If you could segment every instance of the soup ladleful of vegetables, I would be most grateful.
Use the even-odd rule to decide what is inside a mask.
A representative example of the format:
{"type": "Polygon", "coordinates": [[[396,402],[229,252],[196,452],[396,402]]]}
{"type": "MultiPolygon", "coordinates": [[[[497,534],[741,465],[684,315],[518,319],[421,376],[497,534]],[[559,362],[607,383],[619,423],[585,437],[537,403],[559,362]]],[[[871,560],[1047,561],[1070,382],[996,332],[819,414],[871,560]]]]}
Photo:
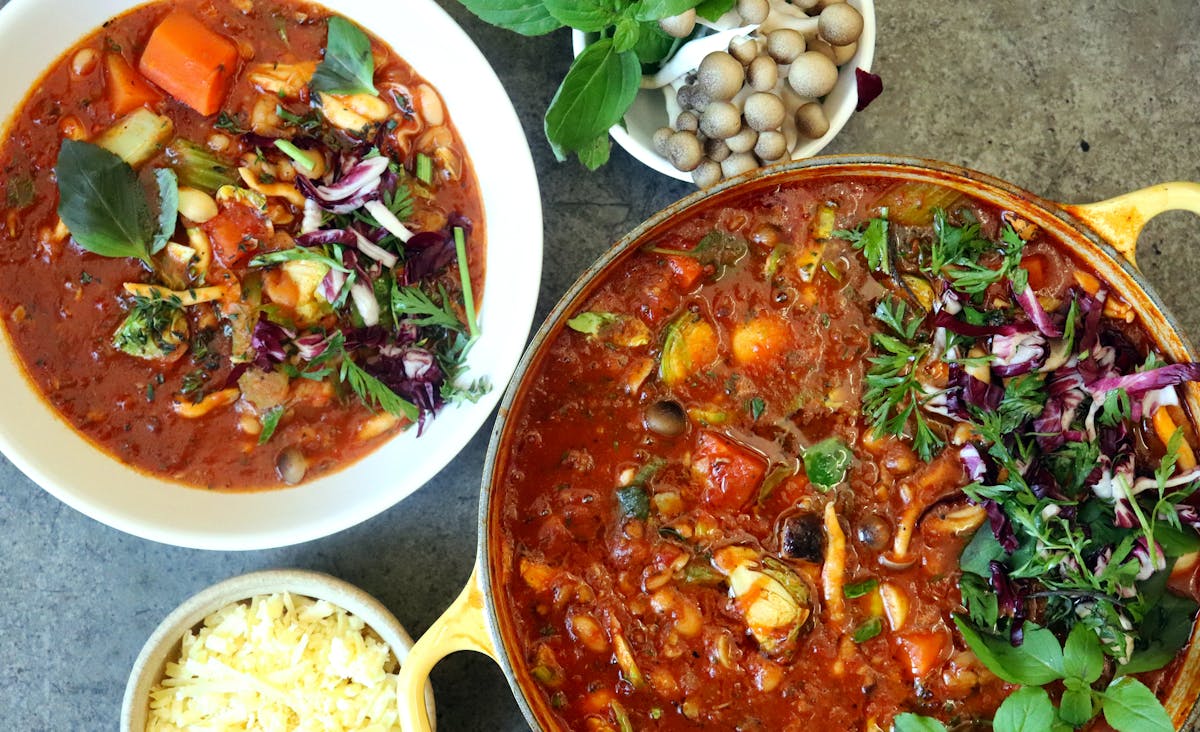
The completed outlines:
{"type": "Polygon", "coordinates": [[[1198,530],[1196,436],[1177,389],[1200,376],[1200,365],[1166,363],[1130,305],[1050,235],[1012,212],[941,186],[840,172],[720,196],[657,229],[608,269],[577,302],[529,369],[498,453],[488,541],[500,626],[534,712],[546,728],[602,731],[716,729],[757,730],[1067,730],[1106,724],[1122,732],[1175,729],[1158,699],[1170,691],[1196,615],[1198,530]]]}
{"type": "Polygon", "coordinates": [[[483,288],[484,236],[482,203],[470,161],[438,93],[384,43],[317,5],[291,0],[175,0],[144,5],[108,22],[68,52],[49,70],[11,121],[1,154],[5,195],[0,200],[0,316],[29,377],[49,403],[86,438],[134,468],[187,484],[206,488],[247,489],[293,484],[343,466],[365,454],[408,425],[422,425],[446,404],[475,398],[489,387],[463,374],[466,355],[478,334],[476,306],[483,288]]]}

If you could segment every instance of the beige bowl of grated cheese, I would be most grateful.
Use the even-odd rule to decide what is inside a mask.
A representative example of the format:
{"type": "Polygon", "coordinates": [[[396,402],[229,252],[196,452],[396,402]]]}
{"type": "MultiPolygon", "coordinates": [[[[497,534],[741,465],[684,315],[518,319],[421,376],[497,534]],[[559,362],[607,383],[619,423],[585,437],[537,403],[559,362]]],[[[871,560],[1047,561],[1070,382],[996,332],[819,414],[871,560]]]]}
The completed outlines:
{"type": "MultiPolygon", "coordinates": [[[[190,598],[164,619],[147,641],[134,664],[124,695],[121,725],[123,732],[175,732],[189,729],[334,730],[365,730],[372,732],[399,730],[396,677],[400,665],[413,643],[405,629],[381,603],[357,587],[329,575],[303,570],[269,570],[238,576],[214,585],[190,598]]],[[[432,689],[426,686],[426,700],[433,721],[432,689]]]]}

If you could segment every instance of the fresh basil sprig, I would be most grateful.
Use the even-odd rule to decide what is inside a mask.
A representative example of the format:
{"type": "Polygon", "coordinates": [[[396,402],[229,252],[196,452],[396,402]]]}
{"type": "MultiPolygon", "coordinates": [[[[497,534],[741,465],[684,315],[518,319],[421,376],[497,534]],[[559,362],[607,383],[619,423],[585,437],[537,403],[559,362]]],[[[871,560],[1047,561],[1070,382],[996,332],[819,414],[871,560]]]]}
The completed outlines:
{"type": "MultiPolygon", "coordinates": [[[[1022,685],[998,707],[992,723],[994,732],[1068,732],[1086,724],[1098,713],[1102,713],[1107,723],[1118,732],[1173,732],[1174,728],[1165,710],[1152,691],[1131,676],[1117,676],[1102,691],[1092,687],[1103,673],[1104,655],[1096,634],[1082,624],[1074,626],[1063,646],[1049,630],[1027,622],[1024,626],[1024,643],[1013,647],[1007,639],[980,633],[963,618],[956,617],[955,622],[971,650],[992,673],[1010,683],[1022,685]],[[1059,706],[1055,706],[1043,686],[1061,680],[1064,689],[1059,706]]],[[[936,719],[908,713],[897,716],[893,724],[894,732],[944,732],[945,726],[936,719]]]]}
{"type": "Polygon", "coordinates": [[[92,143],[72,140],[64,140],[55,169],[60,196],[58,214],[77,243],[88,251],[105,257],[134,257],[150,264],[150,258],[164,247],[175,229],[178,203],[178,184],[174,173],[166,168],[155,171],[160,200],[160,213],[156,220],[146,194],[133,168],[116,155],[92,143]]]}
{"type": "Polygon", "coordinates": [[[378,91],[374,85],[374,60],[369,39],[364,32],[351,22],[338,16],[329,19],[325,57],[317,67],[310,86],[314,91],[335,94],[353,94],[364,93],[378,97],[378,91]]]}
{"type": "Polygon", "coordinates": [[[678,43],[659,29],[658,21],[694,9],[700,16],[714,21],[733,7],[735,0],[639,0],[635,2],[615,3],[610,0],[462,0],[463,6],[488,23],[526,35],[541,35],[565,26],[598,36],[576,59],[557,91],[546,114],[545,133],[557,157],[561,160],[574,153],[587,168],[594,170],[608,161],[610,152],[608,129],[620,122],[636,96],[643,72],[670,57],[678,43]]]}

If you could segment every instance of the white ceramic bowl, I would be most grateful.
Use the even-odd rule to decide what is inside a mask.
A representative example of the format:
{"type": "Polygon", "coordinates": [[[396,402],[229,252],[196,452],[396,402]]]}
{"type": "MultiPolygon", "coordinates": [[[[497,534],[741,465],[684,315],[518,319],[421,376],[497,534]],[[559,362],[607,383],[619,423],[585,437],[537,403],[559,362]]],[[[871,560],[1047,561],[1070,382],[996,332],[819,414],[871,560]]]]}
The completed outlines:
{"type": "MultiPolygon", "coordinates": [[[[511,104],[490,66],[465,33],[431,0],[379,3],[374,0],[325,0],[324,5],[359,22],[389,44],[440,91],[474,164],[485,202],[487,238],[486,283],[481,309],[482,338],[469,355],[470,378],[488,377],[494,389],[477,403],[443,410],[420,438],[410,429],[362,460],[341,471],[294,488],[243,494],[211,492],[181,486],[131,470],[89,443],[54,412],[27,381],[5,335],[0,341],[0,450],[33,481],[69,505],[95,519],[126,532],[167,544],[221,550],[246,550],[281,546],[318,538],[346,528],[382,512],[416,490],[449,463],[478,430],[500,398],[523,349],[536,305],[542,258],[542,218],[536,177],[525,136],[511,104]]],[[[109,18],[142,3],[137,0],[12,0],[0,13],[0,109],[7,119],[45,69],[62,53],[109,18]]]]}
{"type": "MultiPolygon", "coordinates": [[[[179,656],[183,636],[202,622],[204,618],[222,608],[256,596],[287,593],[325,600],[362,619],[390,648],[401,664],[414,643],[400,622],[375,598],[353,585],[332,576],[305,570],[268,570],[238,576],[209,587],[185,601],[165,618],[147,640],[135,662],[126,687],[122,705],[120,731],[125,732],[144,732],[149,711],[149,692],[163,677],[165,665],[179,656]]],[[[426,702],[431,725],[435,718],[432,687],[427,684],[425,690],[426,702]]]]}
{"type": "MultiPolygon", "coordinates": [[[[804,142],[793,151],[792,158],[796,160],[815,156],[828,145],[844,126],[854,112],[858,101],[855,68],[870,71],[873,62],[876,38],[876,20],[874,10],[874,0],[846,0],[850,4],[861,11],[864,21],[864,27],[854,56],[840,67],[838,80],[833,90],[824,100],[825,111],[829,121],[829,131],[820,138],[804,142]]],[[[668,116],[664,94],[661,90],[641,89],[624,118],[624,125],[616,125],[609,129],[612,138],[632,156],[655,171],[682,181],[692,181],[692,173],[679,171],[654,149],[652,141],[655,130],[673,123],[668,116]]],[[[587,35],[575,30],[572,35],[573,53],[577,57],[587,45],[587,35]]]]}

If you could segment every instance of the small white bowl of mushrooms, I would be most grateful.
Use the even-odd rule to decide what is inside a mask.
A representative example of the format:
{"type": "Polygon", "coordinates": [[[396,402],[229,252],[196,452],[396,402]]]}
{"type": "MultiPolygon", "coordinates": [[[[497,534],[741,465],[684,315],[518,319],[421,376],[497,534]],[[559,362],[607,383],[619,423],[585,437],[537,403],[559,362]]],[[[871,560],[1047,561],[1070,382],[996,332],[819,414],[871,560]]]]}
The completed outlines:
{"type": "MultiPolygon", "coordinates": [[[[693,9],[659,23],[664,32],[686,40],[655,74],[644,76],[639,93],[620,124],[610,129],[611,136],[631,155],[660,173],[706,188],[761,166],[817,155],[843,127],[859,102],[856,69],[869,73],[874,54],[875,22],[873,0],[737,0],[734,8],[713,23],[698,17],[693,9]]],[[[575,55],[581,53],[591,39],[577,30],[573,37],[575,55]]]]}

